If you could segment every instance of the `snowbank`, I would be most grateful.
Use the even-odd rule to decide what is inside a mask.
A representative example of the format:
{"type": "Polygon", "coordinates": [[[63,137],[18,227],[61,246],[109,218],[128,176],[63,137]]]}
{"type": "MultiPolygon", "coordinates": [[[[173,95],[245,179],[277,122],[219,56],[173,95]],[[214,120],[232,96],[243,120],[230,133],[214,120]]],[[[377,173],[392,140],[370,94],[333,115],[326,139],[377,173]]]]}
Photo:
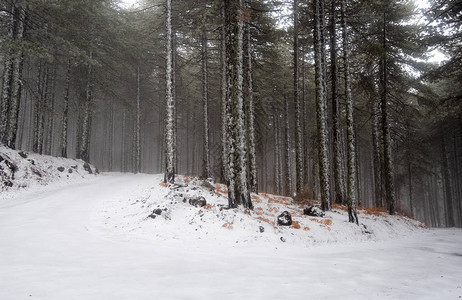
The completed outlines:
{"type": "Polygon", "coordinates": [[[0,191],[2,191],[0,198],[6,197],[12,192],[19,189],[35,186],[46,185],[53,183],[65,182],[78,180],[87,177],[96,175],[98,171],[95,167],[80,160],[54,157],[45,155],[41,155],[34,153],[13,150],[0,144],[0,191]],[[4,193],[7,189],[10,193],[4,193]]]}
{"type": "Polygon", "coordinates": [[[359,226],[348,222],[346,207],[336,206],[323,217],[313,217],[302,214],[305,206],[295,204],[291,198],[262,193],[252,195],[254,210],[227,209],[227,192],[225,186],[218,184],[208,185],[195,178],[179,176],[175,185],[166,185],[162,183],[162,175],[155,175],[155,181],[149,186],[141,187],[129,197],[121,197],[116,200],[106,201],[95,212],[94,219],[109,232],[128,239],[135,237],[143,239],[193,241],[211,241],[216,244],[232,245],[237,247],[252,244],[272,245],[279,244],[293,244],[307,247],[318,244],[337,243],[354,243],[364,241],[380,241],[408,235],[414,232],[424,231],[425,226],[418,221],[402,216],[391,216],[379,210],[365,209],[358,210],[359,226]],[[292,215],[292,226],[277,226],[277,216],[287,210],[292,215]],[[207,205],[198,208],[190,204],[190,199],[202,199],[206,199],[207,205]]]}

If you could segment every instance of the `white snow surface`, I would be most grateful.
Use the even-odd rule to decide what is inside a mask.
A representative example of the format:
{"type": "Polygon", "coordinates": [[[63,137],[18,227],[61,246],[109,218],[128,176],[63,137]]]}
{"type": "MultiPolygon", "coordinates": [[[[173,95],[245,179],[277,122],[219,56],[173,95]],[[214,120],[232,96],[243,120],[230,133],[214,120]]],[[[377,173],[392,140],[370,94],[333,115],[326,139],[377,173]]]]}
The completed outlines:
{"type": "Polygon", "coordinates": [[[84,161],[38,154],[25,151],[22,152],[11,149],[0,144],[0,199],[8,197],[9,193],[5,193],[6,190],[14,190],[32,187],[44,186],[50,184],[57,185],[84,180],[89,177],[94,177],[96,169],[93,165],[87,164],[92,171],[92,175],[84,169],[84,161]],[[13,172],[10,165],[14,165],[15,169],[13,172]],[[27,156],[24,158],[19,154],[27,156]],[[61,171],[57,169],[62,167],[61,171]]]}
{"type": "Polygon", "coordinates": [[[348,223],[348,217],[341,207],[327,213],[324,218],[307,217],[301,214],[302,207],[293,204],[289,198],[265,194],[253,195],[255,209],[251,211],[219,209],[227,204],[222,185],[215,185],[218,191],[210,191],[200,186],[201,181],[179,176],[178,181],[188,185],[174,194],[170,188],[161,185],[163,175],[105,173],[99,176],[71,182],[2,191],[0,199],[0,299],[319,299],[457,299],[462,296],[462,229],[424,229],[420,222],[399,216],[359,213],[360,226],[348,223]],[[300,228],[271,225],[283,210],[290,211],[294,220],[300,224],[300,228]],[[183,202],[183,198],[203,196],[209,205],[200,209],[183,202]],[[162,209],[161,215],[154,218],[147,217],[157,208],[162,209]]]}

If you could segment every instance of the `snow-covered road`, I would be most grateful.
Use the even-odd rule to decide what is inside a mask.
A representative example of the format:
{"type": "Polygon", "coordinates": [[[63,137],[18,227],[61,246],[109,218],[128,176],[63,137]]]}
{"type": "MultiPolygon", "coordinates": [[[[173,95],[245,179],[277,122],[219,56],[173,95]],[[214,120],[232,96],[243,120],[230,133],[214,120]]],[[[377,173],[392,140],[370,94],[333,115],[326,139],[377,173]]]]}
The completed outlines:
{"type": "Polygon", "coordinates": [[[458,299],[462,297],[462,230],[449,229],[435,230],[388,242],[367,242],[355,245],[333,244],[307,248],[282,243],[270,246],[252,245],[231,247],[219,246],[206,241],[188,242],[180,240],[164,241],[145,239],[131,239],[113,234],[96,222],[94,211],[102,202],[129,196],[139,189],[146,189],[160,181],[155,175],[105,174],[94,179],[76,184],[21,192],[10,199],[0,201],[0,299],[237,299],[458,299]]]}

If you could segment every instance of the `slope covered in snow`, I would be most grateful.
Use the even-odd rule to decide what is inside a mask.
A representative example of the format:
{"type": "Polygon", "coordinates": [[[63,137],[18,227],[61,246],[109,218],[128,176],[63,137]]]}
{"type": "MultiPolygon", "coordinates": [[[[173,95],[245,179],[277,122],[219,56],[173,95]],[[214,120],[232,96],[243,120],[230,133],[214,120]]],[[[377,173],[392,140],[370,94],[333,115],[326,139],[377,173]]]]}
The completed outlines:
{"type": "Polygon", "coordinates": [[[96,212],[95,220],[102,222],[102,227],[117,231],[120,235],[154,237],[159,240],[177,239],[182,240],[199,240],[203,239],[226,244],[249,244],[260,243],[273,244],[288,243],[306,247],[312,245],[337,242],[348,243],[371,240],[376,241],[394,238],[425,230],[423,224],[415,220],[402,216],[391,216],[379,210],[359,209],[360,226],[348,222],[348,216],[345,207],[336,205],[332,211],[326,212],[324,217],[309,216],[302,214],[306,205],[295,204],[291,198],[263,193],[251,195],[255,210],[227,209],[227,191],[224,185],[205,182],[196,178],[178,176],[175,186],[162,184],[162,175],[153,176],[152,183],[130,196],[104,202],[96,212]],[[285,211],[291,214],[292,222],[291,226],[281,226],[277,224],[278,216],[285,211]],[[197,200],[205,200],[207,204],[201,208],[193,205],[197,200]]]}
{"type": "Polygon", "coordinates": [[[95,167],[80,160],[69,159],[37,154],[29,152],[12,150],[0,144],[0,191],[13,190],[32,186],[47,185],[51,183],[66,182],[74,182],[88,176],[98,173],[95,167]]]}
{"type": "MultiPolygon", "coordinates": [[[[89,180],[63,185],[31,188],[8,193],[11,197],[0,201],[0,299],[282,299],[456,299],[461,296],[462,244],[462,231],[453,229],[441,230],[424,230],[414,221],[402,218],[361,214],[361,220],[371,233],[365,233],[362,227],[348,224],[346,214],[341,210],[328,213],[323,220],[332,220],[325,224],[294,214],[294,220],[300,223],[300,229],[289,227],[276,227],[258,217],[271,219],[282,209],[294,212],[300,212],[296,206],[264,200],[271,195],[260,195],[261,202],[255,201],[256,209],[249,214],[241,211],[220,210],[226,199],[217,193],[196,187],[201,183],[188,183],[189,191],[180,191],[191,196],[202,194],[212,207],[199,208],[183,202],[183,197],[170,197],[171,189],[160,185],[160,175],[103,174],[89,180]],[[161,209],[160,215],[149,217],[155,209],[161,209]],[[264,226],[264,232],[259,232],[259,226],[264,226]]],[[[284,203],[284,198],[273,198],[284,203]]]]}

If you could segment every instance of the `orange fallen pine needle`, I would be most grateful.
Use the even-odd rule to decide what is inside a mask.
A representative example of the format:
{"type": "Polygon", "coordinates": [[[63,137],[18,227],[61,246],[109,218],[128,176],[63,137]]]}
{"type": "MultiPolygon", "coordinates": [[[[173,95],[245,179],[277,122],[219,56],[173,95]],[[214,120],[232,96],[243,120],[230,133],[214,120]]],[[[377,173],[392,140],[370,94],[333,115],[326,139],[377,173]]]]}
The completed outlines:
{"type": "Polygon", "coordinates": [[[223,224],[222,227],[224,227],[230,230],[233,229],[233,225],[229,222],[227,222],[223,224]]]}
{"type": "Polygon", "coordinates": [[[300,222],[295,221],[292,223],[292,227],[295,229],[300,229],[301,227],[299,223],[300,222]]]}

